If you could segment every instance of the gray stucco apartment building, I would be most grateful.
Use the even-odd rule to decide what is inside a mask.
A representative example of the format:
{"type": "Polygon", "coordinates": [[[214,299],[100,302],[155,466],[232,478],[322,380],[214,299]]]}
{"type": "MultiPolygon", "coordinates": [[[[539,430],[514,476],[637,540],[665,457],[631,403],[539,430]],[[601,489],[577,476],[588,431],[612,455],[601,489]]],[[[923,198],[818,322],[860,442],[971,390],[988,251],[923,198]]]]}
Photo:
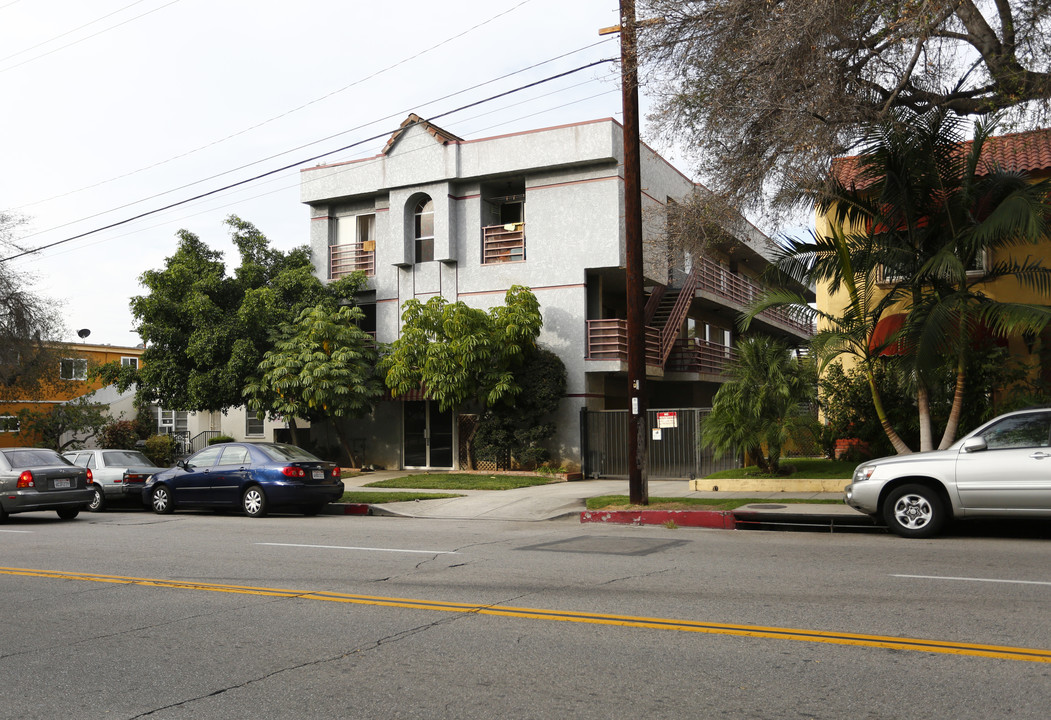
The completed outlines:
{"type": "MultiPolygon", "coordinates": [[[[539,343],[559,355],[567,368],[568,388],[557,418],[559,432],[551,451],[569,463],[584,463],[581,414],[627,408],[623,151],[622,127],[611,118],[474,140],[461,139],[411,114],[376,157],[305,169],[301,177],[301,200],[311,208],[311,246],[318,276],[327,281],[360,269],[368,275],[368,290],[357,299],[380,343],[398,338],[402,304],[413,297],[425,301],[436,294],[483,309],[502,303],[510,285],[528,285],[540,302],[544,320],[539,343]]],[[[645,277],[653,298],[646,310],[653,341],[648,360],[649,407],[683,409],[709,407],[736,336],[736,318],[761,289],[760,275],[769,264],[769,239],[744,221],[697,259],[669,249],[663,230],[663,208],[704,190],[650,149],[642,147],[645,277]]],[[[459,468],[459,416],[439,413],[437,403],[414,397],[380,402],[370,418],[348,421],[350,432],[362,443],[364,462],[385,468],[459,468]]],[[[766,313],[754,324],[755,329],[799,343],[809,336],[810,328],[784,313],[766,313]]]]}

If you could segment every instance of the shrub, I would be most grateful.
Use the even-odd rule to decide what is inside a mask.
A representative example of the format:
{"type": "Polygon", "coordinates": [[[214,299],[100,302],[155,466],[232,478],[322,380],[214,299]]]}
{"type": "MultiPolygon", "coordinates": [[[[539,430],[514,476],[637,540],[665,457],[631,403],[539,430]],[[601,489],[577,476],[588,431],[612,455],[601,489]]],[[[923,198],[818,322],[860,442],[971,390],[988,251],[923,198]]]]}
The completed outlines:
{"type": "Polygon", "coordinates": [[[117,420],[104,426],[96,439],[99,446],[104,448],[125,449],[134,449],[139,439],[137,421],[117,420]]]}
{"type": "Polygon", "coordinates": [[[176,446],[175,439],[170,435],[154,435],[146,440],[143,452],[151,461],[161,467],[167,467],[173,464],[176,446]]]}
{"type": "Polygon", "coordinates": [[[213,437],[208,440],[208,444],[211,445],[219,443],[232,442],[235,440],[232,436],[224,435],[218,435],[213,437]]]}

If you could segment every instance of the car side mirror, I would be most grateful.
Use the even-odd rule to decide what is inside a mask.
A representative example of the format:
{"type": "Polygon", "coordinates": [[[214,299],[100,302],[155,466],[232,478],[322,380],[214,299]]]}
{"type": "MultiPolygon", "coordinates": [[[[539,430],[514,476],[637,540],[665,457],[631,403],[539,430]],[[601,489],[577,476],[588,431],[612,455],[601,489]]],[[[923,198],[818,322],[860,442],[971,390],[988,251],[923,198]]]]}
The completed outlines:
{"type": "Polygon", "coordinates": [[[177,461],[176,466],[185,470],[189,470],[191,466],[184,460],[181,460],[177,461]]]}
{"type": "Polygon", "coordinates": [[[970,453],[984,451],[988,448],[986,441],[981,436],[976,436],[967,439],[962,446],[962,451],[970,453]]]}

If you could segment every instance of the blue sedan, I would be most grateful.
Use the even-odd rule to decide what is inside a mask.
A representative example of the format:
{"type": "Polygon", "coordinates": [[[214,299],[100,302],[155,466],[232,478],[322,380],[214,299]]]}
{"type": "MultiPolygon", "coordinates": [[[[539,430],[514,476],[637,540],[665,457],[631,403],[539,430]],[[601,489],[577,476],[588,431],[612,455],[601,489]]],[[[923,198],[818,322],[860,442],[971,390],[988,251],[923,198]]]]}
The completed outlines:
{"type": "Polygon", "coordinates": [[[340,468],[333,463],[324,461],[295,446],[275,443],[220,443],[210,446],[177,463],[176,467],[154,474],[143,489],[143,502],[159,514],[171,513],[177,508],[209,508],[216,509],[239,508],[249,517],[264,517],[271,506],[295,506],[307,515],[317,514],[328,503],[340,498],[344,491],[340,468]]]}

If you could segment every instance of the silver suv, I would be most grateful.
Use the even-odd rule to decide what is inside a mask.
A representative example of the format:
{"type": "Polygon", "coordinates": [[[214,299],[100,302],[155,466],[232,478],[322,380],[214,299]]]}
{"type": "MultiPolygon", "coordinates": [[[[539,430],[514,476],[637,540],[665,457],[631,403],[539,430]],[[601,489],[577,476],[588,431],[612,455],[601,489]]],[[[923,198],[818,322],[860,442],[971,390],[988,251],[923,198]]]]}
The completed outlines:
{"type": "Polygon", "coordinates": [[[851,484],[845,488],[845,502],[852,507],[884,521],[890,530],[904,537],[921,538],[935,536],[953,518],[1000,517],[1051,517],[1051,407],[1007,413],[979,427],[945,450],[887,457],[862,463],[855,470],[851,484]]]}

